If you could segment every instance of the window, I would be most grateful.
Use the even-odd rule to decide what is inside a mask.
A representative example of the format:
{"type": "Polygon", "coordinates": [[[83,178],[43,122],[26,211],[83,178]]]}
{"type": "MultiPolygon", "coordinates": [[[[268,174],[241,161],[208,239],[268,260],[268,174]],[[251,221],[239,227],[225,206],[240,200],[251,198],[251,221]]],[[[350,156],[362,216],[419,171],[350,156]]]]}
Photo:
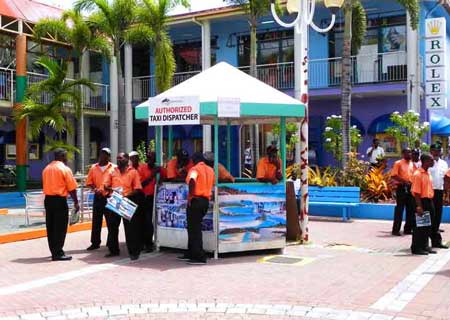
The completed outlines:
{"type": "MultiPolygon", "coordinates": [[[[176,61],[176,72],[186,72],[202,70],[202,48],[201,41],[197,41],[193,42],[187,42],[174,44],[173,48],[176,61]]],[[[211,65],[214,65],[216,62],[216,50],[218,49],[217,44],[217,38],[213,38],[211,41],[211,65]]]]}
{"type": "MultiPolygon", "coordinates": [[[[257,34],[257,64],[268,64],[288,62],[292,62],[294,59],[294,47],[293,30],[287,30],[283,31],[274,31],[257,34]]],[[[250,35],[244,35],[242,36],[238,36],[238,60],[239,66],[248,66],[250,63],[250,35]]]]}

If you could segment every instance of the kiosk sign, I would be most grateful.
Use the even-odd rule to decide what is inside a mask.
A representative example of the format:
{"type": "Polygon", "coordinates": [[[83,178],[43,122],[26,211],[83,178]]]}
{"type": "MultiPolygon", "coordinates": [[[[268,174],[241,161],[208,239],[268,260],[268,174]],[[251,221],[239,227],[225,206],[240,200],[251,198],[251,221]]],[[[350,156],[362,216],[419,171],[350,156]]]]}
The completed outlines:
{"type": "Polygon", "coordinates": [[[148,122],[149,126],[178,125],[191,125],[200,124],[200,115],[199,98],[196,96],[185,96],[181,97],[159,98],[149,98],[149,106],[148,113],[149,117],[148,122]]]}
{"type": "Polygon", "coordinates": [[[426,64],[426,107],[429,109],[443,109],[447,107],[447,99],[446,50],[446,22],[445,18],[426,19],[426,34],[425,38],[426,44],[426,64]]]}

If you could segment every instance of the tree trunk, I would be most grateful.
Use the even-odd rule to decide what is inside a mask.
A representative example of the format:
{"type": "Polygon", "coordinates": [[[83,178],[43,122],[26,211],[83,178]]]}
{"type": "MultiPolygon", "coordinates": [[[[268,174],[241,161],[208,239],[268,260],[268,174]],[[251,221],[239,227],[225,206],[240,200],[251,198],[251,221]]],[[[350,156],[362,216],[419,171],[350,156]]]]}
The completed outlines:
{"type": "Polygon", "coordinates": [[[119,45],[117,51],[116,49],[117,65],[118,87],[119,110],[118,111],[119,128],[118,137],[118,152],[124,152],[128,153],[132,150],[126,150],[126,130],[131,130],[134,128],[127,128],[125,120],[125,96],[124,98],[125,93],[123,73],[122,69],[121,60],[121,53],[119,45]]]}
{"type": "Polygon", "coordinates": [[[352,0],[345,0],[344,10],[345,18],[342,61],[342,89],[341,96],[342,94],[341,102],[342,128],[342,168],[345,168],[348,160],[348,156],[350,149],[350,129],[351,107],[351,74],[352,70],[351,59],[352,26],[352,0]]]}

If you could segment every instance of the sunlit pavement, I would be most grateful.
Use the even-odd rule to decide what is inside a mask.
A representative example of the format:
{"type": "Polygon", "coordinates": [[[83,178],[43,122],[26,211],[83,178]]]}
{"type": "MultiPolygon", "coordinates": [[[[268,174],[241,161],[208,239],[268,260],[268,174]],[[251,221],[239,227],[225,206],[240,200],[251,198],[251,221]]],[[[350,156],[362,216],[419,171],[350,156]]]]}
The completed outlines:
{"type": "MultiPolygon", "coordinates": [[[[410,236],[394,237],[390,235],[391,222],[354,220],[346,223],[335,220],[318,220],[310,222],[311,245],[288,246],[284,253],[269,251],[226,255],[217,260],[209,260],[207,266],[190,266],[175,259],[179,252],[166,250],[142,255],[138,261],[131,262],[127,257],[122,233],[121,256],[113,259],[103,258],[107,251],[105,247],[92,252],[84,251],[89,244],[89,232],[68,233],[64,250],[75,258],[69,262],[50,262],[46,238],[0,245],[0,318],[30,319],[121,318],[164,319],[281,319],[287,318],[310,319],[450,319],[450,250],[439,250],[437,255],[411,256],[409,252],[410,236]]],[[[450,225],[444,225],[443,239],[450,239],[450,225]]],[[[106,240],[106,228],[102,236],[106,240]]]]}

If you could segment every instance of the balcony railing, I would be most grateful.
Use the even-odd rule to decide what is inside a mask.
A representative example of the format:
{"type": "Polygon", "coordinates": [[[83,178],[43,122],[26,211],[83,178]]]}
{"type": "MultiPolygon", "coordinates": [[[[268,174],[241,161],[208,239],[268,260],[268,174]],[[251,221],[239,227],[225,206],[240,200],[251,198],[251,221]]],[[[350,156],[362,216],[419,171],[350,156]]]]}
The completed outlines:
{"type": "MultiPolygon", "coordinates": [[[[93,83],[94,90],[90,90],[83,88],[83,104],[85,109],[106,112],[109,110],[109,86],[101,83],[93,83]]],[[[14,103],[15,93],[15,70],[0,68],[0,101],[8,101],[11,105],[14,103]]],[[[49,76],[31,72],[27,72],[27,87],[44,80],[49,76]]],[[[49,103],[51,98],[50,93],[41,93],[40,103],[49,103]]],[[[71,81],[71,79],[67,79],[66,81],[71,81]]]]}
{"type": "MultiPolygon", "coordinates": [[[[360,85],[402,81],[406,81],[408,77],[406,64],[406,51],[367,55],[360,55],[351,57],[351,81],[353,85],[360,85]]],[[[320,59],[310,60],[309,65],[309,89],[322,89],[339,86],[341,84],[342,72],[342,58],[330,58],[328,59],[320,59]]],[[[286,90],[293,89],[295,81],[294,76],[294,62],[284,63],[258,65],[257,70],[257,75],[258,79],[280,90],[286,90]]],[[[147,76],[143,77],[133,78],[133,101],[142,101],[147,99],[155,94],[155,85],[154,76],[147,76]]],[[[199,73],[200,71],[180,73],[174,74],[174,85],[178,84],[199,73]]],[[[250,68],[247,66],[238,68],[248,74],[250,68]]]]}

